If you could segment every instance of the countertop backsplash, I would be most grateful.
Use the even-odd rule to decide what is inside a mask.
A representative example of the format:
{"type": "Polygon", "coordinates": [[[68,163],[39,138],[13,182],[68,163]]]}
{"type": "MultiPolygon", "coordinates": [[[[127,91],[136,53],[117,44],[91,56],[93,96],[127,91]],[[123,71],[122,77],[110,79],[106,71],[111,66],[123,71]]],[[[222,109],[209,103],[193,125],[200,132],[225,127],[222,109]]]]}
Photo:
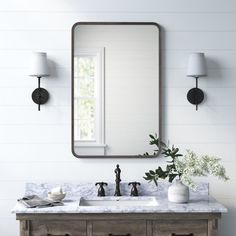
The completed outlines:
{"type": "MultiPolygon", "coordinates": [[[[66,199],[74,199],[78,197],[97,196],[97,191],[98,187],[95,186],[95,183],[91,183],[86,183],[26,183],[25,191],[25,195],[31,195],[35,194],[42,197],[47,197],[48,192],[53,188],[57,186],[61,186],[64,192],[66,192],[66,199]]],[[[160,182],[158,186],[154,186],[156,185],[152,183],[143,182],[138,188],[139,196],[154,196],[167,198],[167,191],[170,183],[164,182],[160,182]]],[[[190,196],[203,195],[209,195],[209,183],[199,183],[196,191],[190,190],[190,196]]],[[[130,196],[131,186],[128,186],[128,182],[124,182],[120,184],[121,194],[124,196],[130,196]]],[[[105,188],[106,196],[113,196],[115,191],[115,183],[108,183],[108,186],[103,187],[105,188]]]]}

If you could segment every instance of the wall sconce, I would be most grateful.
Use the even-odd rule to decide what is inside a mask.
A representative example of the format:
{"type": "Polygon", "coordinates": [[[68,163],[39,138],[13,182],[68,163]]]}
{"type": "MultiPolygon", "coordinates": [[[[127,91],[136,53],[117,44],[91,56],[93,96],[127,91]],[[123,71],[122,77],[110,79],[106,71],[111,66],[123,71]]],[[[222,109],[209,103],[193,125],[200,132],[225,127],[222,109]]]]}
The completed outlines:
{"type": "Polygon", "coordinates": [[[47,90],[43,88],[40,87],[40,79],[43,77],[50,76],[49,71],[47,58],[47,54],[43,52],[34,52],[32,55],[32,57],[30,63],[30,69],[29,76],[33,76],[38,78],[38,88],[33,91],[32,95],[32,99],[37,105],[38,103],[38,111],[40,111],[40,106],[41,104],[45,104],[48,100],[49,98],[49,94],[47,90]]]}
{"type": "Polygon", "coordinates": [[[187,98],[190,103],[196,105],[196,110],[198,110],[198,105],[202,102],[204,98],[204,94],[202,90],[198,88],[198,78],[201,77],[207,76],[206,67],[206,62],[205,58],[204,53],[192,53],[191,55],[190,53],[189,59],[187,72],[187,76],[190,77],[194,77],[196,80],[196,87],[189,90],[187,94],[187,98]]]}

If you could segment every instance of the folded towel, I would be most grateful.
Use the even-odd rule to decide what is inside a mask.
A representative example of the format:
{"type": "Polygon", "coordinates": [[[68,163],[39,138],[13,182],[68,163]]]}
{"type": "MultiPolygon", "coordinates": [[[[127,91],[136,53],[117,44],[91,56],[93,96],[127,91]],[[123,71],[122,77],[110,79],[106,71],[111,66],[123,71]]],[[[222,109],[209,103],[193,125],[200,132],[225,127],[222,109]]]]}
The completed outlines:
{"type": "Polygon", "coordinates": [[[61,206],[64,204],[60,201],[54,201],[46,199],[40,198],[39,196],[35,195],[29,195],[31,196],[26,196],[20,199],[18,199],[18,203],[19,202],[23,204],[28,208],[36,208],[50,207],[57,206],[61,206]]]}

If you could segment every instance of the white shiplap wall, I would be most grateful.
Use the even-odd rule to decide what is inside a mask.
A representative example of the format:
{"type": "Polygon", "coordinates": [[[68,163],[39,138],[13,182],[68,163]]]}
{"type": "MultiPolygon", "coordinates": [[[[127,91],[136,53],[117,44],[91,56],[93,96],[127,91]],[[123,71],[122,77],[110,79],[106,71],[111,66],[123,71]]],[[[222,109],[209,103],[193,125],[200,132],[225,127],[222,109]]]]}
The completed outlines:
{"type": "Polygon", "coordinates": [[[162,39],[162,59],[163,133],[165,138],[183,148],[192,148],[198,152],[216,154],[222,157],[231,179],[227,184],[209,177],[212,195],[229,207],[229,213],[224,216],[220,223],[221,236],[236,236],[236,176],[235,172],[236,164],[235,157],[236,135],[236,19],[236,0],[210,0],[150,0],[146,1],[136,0],[49,0],[21,0],[9,0],[0,2],[0,148],[0,235],[18,236],[18,224],[10,211],[17,198],[23,194],[24,183],[30,181],[93,181],[101,179],[113,182],[114,177],[113,168],[118,161],[122,168],[122,180],[142,180],[144,171],[155,166],[157,160],[113,160],[102,159],[78,160],[73,157],[70,150],[70,27],[77,21],[154,21],[163,26],[162,39]],[[51,61],[53,76],[42,81],[43,85],[50,91],[51,97],[50,102],[39,112],[31,100],[31,93],[37,84],[36,80],[27,76],[28,54],[35,50],[46,51],[51,61]],[[186,59],[188,52],[201,51],[205,52],[208,60],[209,76],[200,80],[200,85],[206,93],[207,99],[197,113],[185,98],[187,90],[194,85],[194,80],[185,76],[186,59]]]}

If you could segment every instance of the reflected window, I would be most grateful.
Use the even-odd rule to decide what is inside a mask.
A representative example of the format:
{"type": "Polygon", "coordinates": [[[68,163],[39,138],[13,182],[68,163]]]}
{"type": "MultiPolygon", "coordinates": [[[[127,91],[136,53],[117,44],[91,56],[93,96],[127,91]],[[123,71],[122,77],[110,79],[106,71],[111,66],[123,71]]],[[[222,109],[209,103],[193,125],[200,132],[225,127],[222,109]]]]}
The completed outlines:
{"type": "Polygon", "coordinates": [[[104,104],[104,100],[103,57],[103,51],[99,49],[100,50],[87,50],[83,49],[78,51],[75,55],[74,62],[74,106],[76,107],[74,117],[75,131],[74,129],[75,140],[79,146],[97,144],[104,144],[104,104]]]}

